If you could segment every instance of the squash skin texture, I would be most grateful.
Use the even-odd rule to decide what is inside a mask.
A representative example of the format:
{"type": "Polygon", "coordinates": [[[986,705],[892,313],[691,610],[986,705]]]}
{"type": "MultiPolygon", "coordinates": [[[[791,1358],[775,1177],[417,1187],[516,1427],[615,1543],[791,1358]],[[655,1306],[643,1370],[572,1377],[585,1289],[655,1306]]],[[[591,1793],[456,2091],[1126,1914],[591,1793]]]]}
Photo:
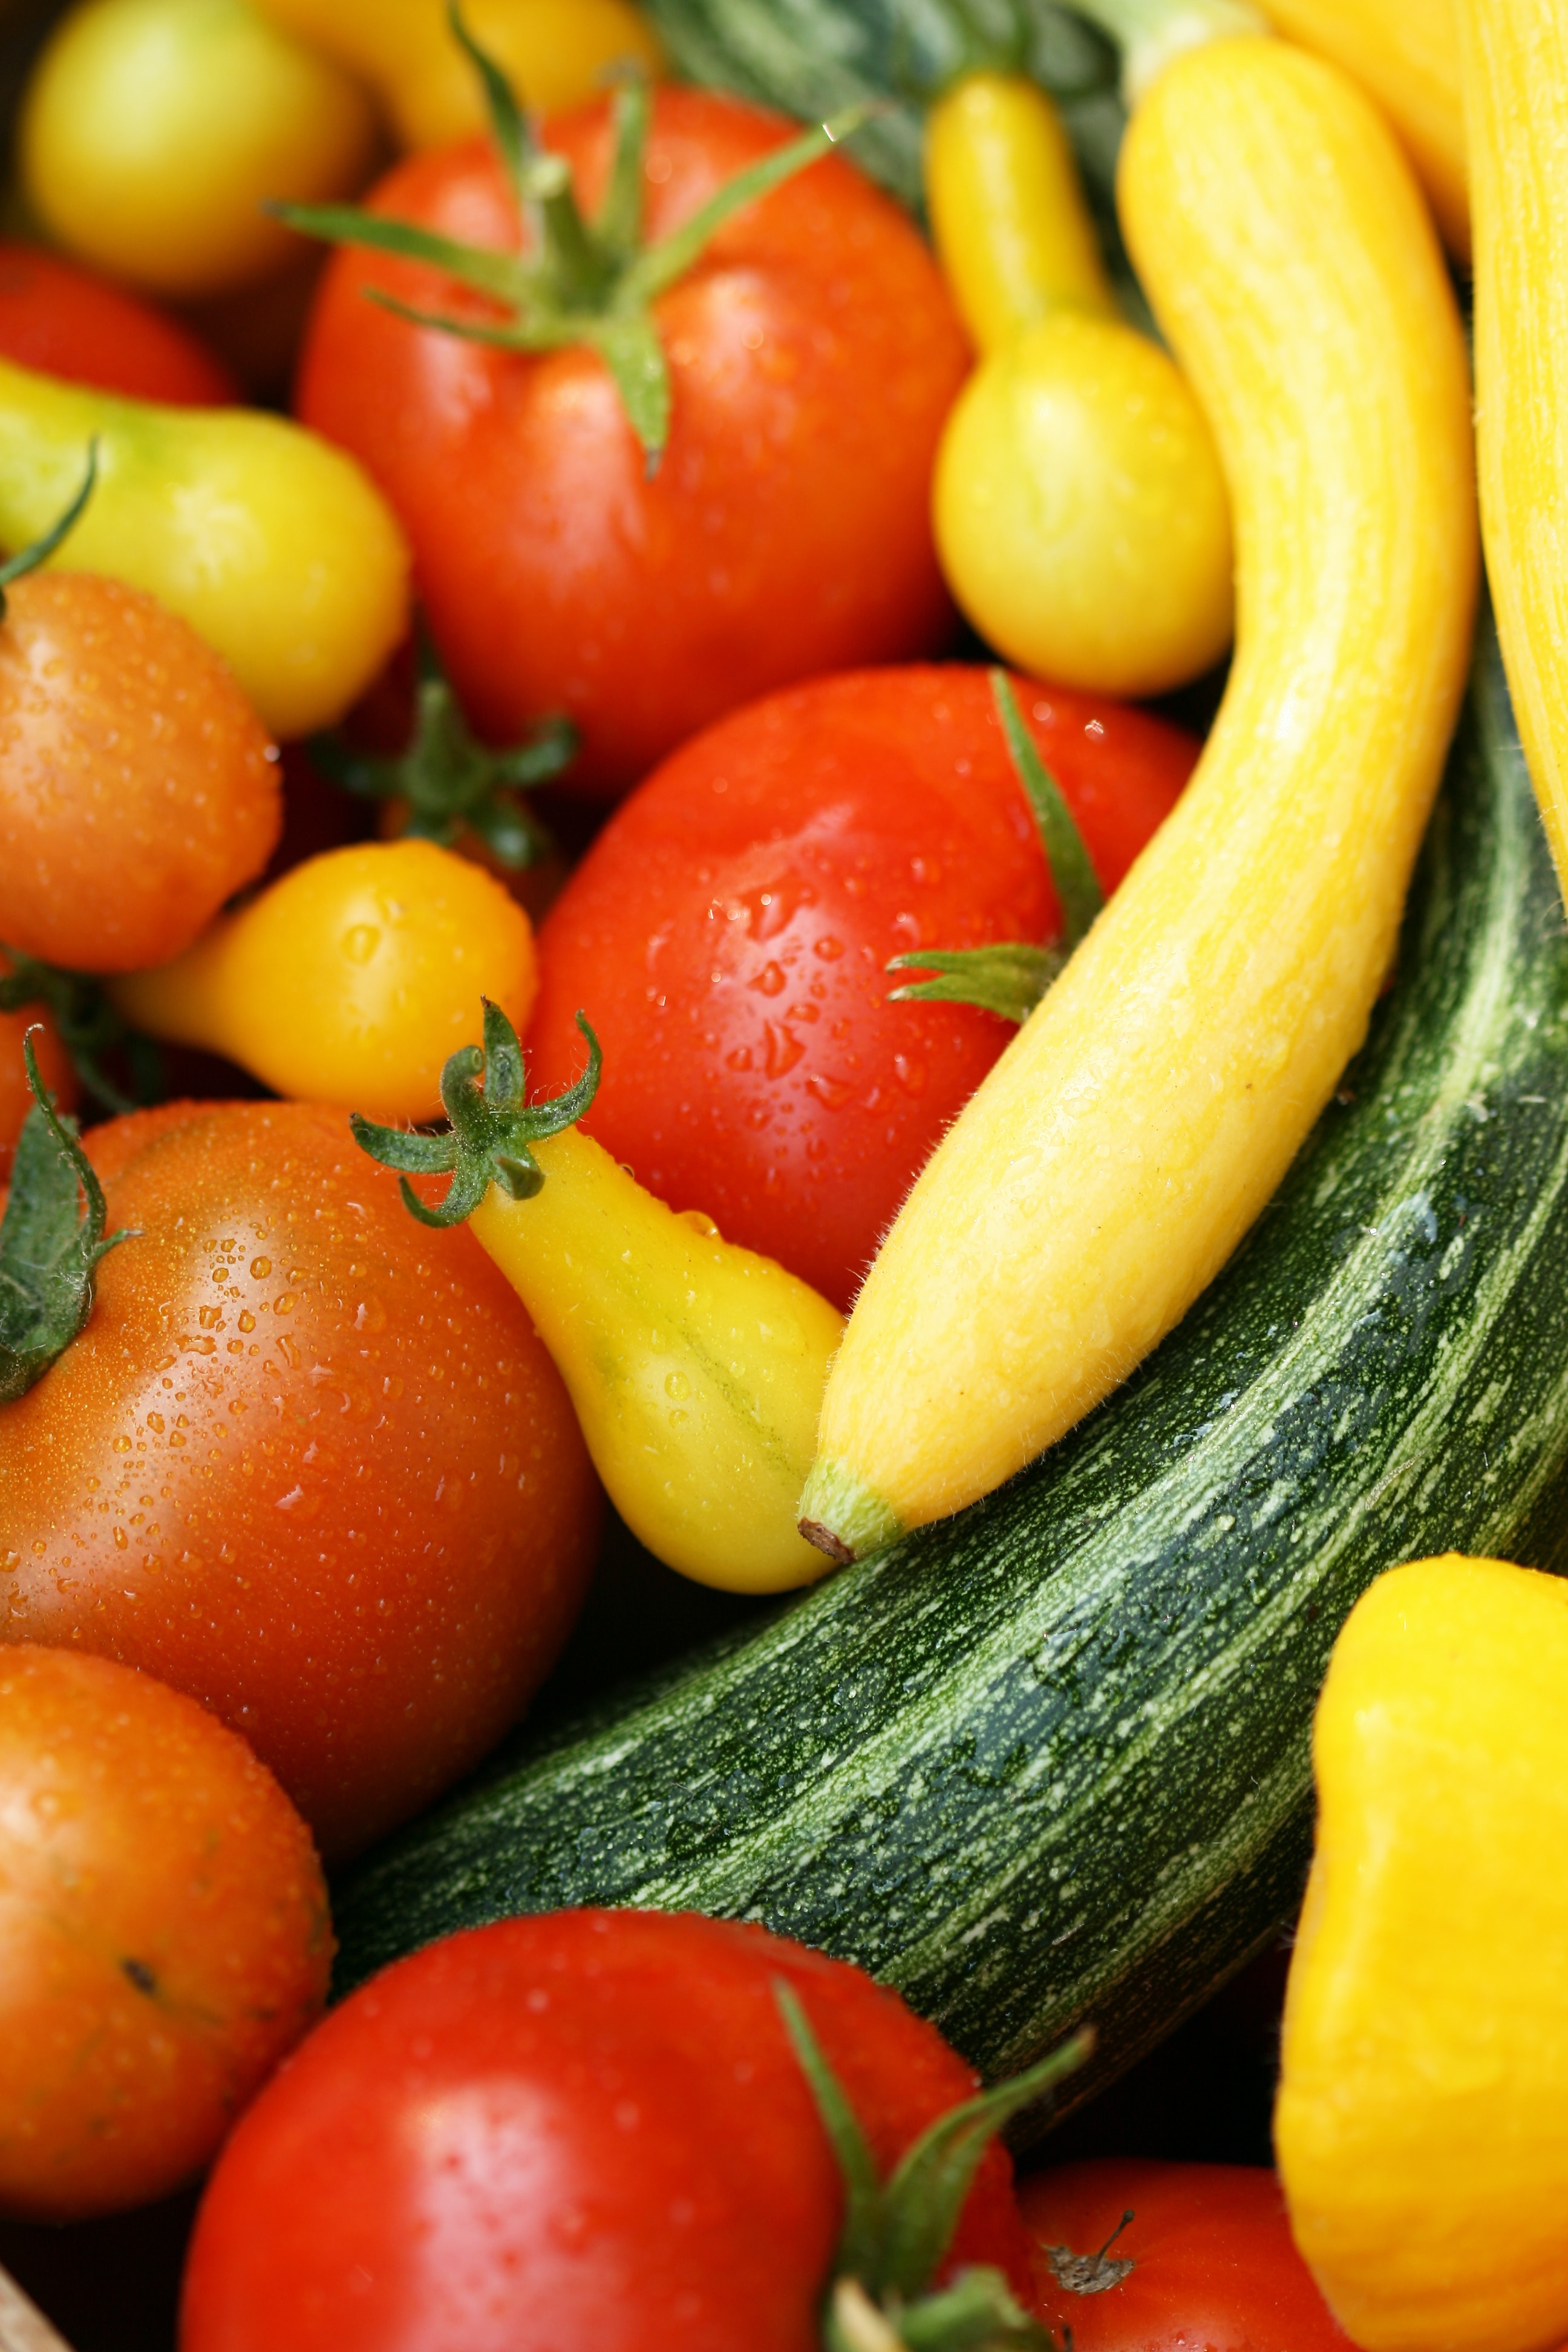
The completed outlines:
{"type": "Polygon", "coordinates": [[[1161,73],[1133,118],[1122,152],[1120,201],[1130,247],[1163,328],[1212,424],[1233,499],[1237,547],[1237,651],[1222,709],[1187,790],[1059,981],[990,1074],[922,1172],[867,1278],[831,1378],[804,1510],[859,1554],[995,1488],[1095,1406],[1182,1318],[1261,1212],[1360,1041],[1390,961],[1406,885],[1463,687],[1478,570],[1469,392],[1461,327],[1427,212],[1401,152],[1369,102],[1337,68],[1269,39],[1232,39],[1189,52],[1161,73]]]}
{"type": "Polygon", "coordinates": [[[1313,1754],[1320,1804],[1317,1850],[1288,1990],[1275,2139],[1297,2241],[1343,2327],[1370,2352],[1536,2352],[1568,2333],[1568,1584],[1495,1559],[1447,1556],[1390,1570],[1357,1605],[1338,1641],[1316,1715],[1313,1754]]]}
{"type": "Polygon", "coordinates": [[[1478,455],[1486,551],[1504,662],[1526,756],[1561,880],[1568,889],[1568,708],[1563,674],[1568,638],[1568,21],[1552,0],[1456,0],[1470,151],[1475,246],[1475,346],[1478,455]]]}
{"type": "Polygon", "coordinates": [[[1466,136],[1455,0],[1264,0],[1265,12],[1278,31],[1307,48],[1333,60],[1363,86],[1388,115],[1423,184],[1445,242],[1458,261],[1469,264],[1471,244],[1466,136]]]}

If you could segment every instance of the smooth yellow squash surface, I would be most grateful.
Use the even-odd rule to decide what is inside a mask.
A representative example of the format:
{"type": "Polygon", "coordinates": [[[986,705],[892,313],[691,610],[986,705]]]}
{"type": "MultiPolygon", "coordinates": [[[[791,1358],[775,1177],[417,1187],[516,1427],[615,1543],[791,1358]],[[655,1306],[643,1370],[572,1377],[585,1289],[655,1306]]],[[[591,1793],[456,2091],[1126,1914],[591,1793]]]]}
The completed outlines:
{"type": "Polygon", "coordinates": [[[1469,260],[1470,222],[1456,0],[1263,0],[1267,14],[1279,32],[1339,64],[1374,97],[1389,118],[1420,177],[1446,242],[1458,259],[1469,260]]]}
{"type": "Polygon", "coordinates": [[[1568,1584],[1503,1562],[1445,1557],[1392,1570],[1357,1605],[1338,1641],[1315,1719],[1313,1748],[1319,1802],[1317,1849],[1289,1977],[1275,2139],[1295,2236],[1342,2324],[1365,2352],[1550,2352],[1568,2333],[1568,1584]]]}
{"type": "Polygon", "coordinates": [[[1520,732],[1560,877],[1568,888],[1568,14],[1553,0],[1454,0],[1460,31],[1472,185],[1478,449],[1488,569],[1502,652],[1520,732]]]}
{"type": "Polygon", "coordinates": [[[409,555],[401,527],[384,499],[355,461],[288,418],[251,410],[173,407],[121,398],[0,362],[0,545],[14,551],[42,536],[80,488],[89,441],[99,441],[98,487],[58,561],[129,582],[181,614],[228,664],[271,731],[287,740],[336,721],[374,679],[407,631],[409,555]]]}
{"type": "Polygon", "coordinates": [[[1044,91],[1021,76],[979,70],[962,77],[932,104],[926,118],[923,173],[928,211],[939,258],[963,320],[978,352],[988,353],[1062,306],[1113,319],[1118,310],[1082,194],[1071,145],[1056,108],[1044,91]]]}
{"type": "Polygon", "coordinates": [[[500,884],[476,864],[423,840],[353,845],[304,860],[232,915],[222,917],[184,955],[167,965],[115,982],[114,1003],[132,1025],[159,1039],[222,1053],[286,1097],[350,1105],[377,1119],[426,1121],[440,1117],[443,1064],[474,1033],[486,997],[500,1004],[519,1027],[526,1024],[537,990],[537,960],[530,919],[500,884]]]}
{"type": "Polygon", "coordinates": [[[863,1552],[985,1494],[1071,1426],[1172,1328],[1234,1249],[1271,1193],[1360,1041],[1392,954],[1409,871],[1438,778],[1466,671],[1477,571],[1469,396],[1463,334],[1426,208],[1403,154],[1366,98],[1335,68],[1278,41],[1215,41],[1165,67],[1133,115],[1121,158],[1121,208],[1132,256],[1160,320],[1213,425],[1232,498],[1237,539],[1237,648],[1223,708],[1184,799],[928,1163],[868,1274],[831,1377],[803,1517],[839,1555],[863,1552]]]}
{"type": "Polygon", "coordinates": [[[644,1545],[668,1566],[703,1584],[757,1593],[811,1582],[828,1564],[795,1531],[795,1502],[813,1449],[826,1368],[842,1332],[842,1318],[826,1299],[773,1261],[724,1241],[708,1218],[668,1210],[579,1129],[569,1128],[531,1146],[546,1181],[532,1198],[513,1201],[493,1183],[468,1224],[525,1303],[569,1390],[596,1468],[616,1507],[644,1545]]]}

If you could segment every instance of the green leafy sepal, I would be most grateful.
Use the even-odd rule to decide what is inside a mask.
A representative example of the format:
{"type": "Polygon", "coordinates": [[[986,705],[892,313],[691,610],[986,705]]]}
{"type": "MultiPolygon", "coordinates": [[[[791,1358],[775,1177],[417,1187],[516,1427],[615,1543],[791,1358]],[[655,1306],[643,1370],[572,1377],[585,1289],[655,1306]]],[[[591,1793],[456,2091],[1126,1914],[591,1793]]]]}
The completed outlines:
{"type": "Polygon", "coordinates": [[[584,1075],[558,1098],[531,1106],[526,1102],[526,1061],[514,1028],[500,1007],[484,1001],[484,1045],[464,1047],[447,1059],[440,1092],[449,1122],[448,1133],[434,1136],[377,1125],[354,1113],[349,1121],[356,1142],[371,1158],[399,1171],[402,1195],[408,1212],[426,1225],[443,1229],[464,1222],[479,1204],[493,1182],[516,1202],[535,1196],[546,1181],[530,1146],[574,1124],[588,1110],[597,1088],[603,1062],[597,1038],[583,1013],[575,1017],[590,1050],[584,1075]],[[453,1180],[438,1206],[426,1206],[408,1181],[409,1175],[450,1173],[453,1180]]]}
{"type": "Polygon", "coordinates": [[[825,2352],[1056,2352],[1054,2336],[1017,2306],[1001,2273],[970,2268],[941,2290],[931,2284],[952,2240],[963,2203],[987,2145],[1016,2113],[1047,2096],[1089,2056],[1095,2038],[1087,2027],[1037,2065],[940,2116],[911,2146],[886,2181],[879,2180],[863,2130],[791,1987],[775,1979],[774,1998],[837,2162],[845,2191],[845,2220],[822,2317],[825,2352]]]}
{"type": "Polygon", "coordinates": [[[542,719],[526,741],[499,752],[477,740],[431,645],[422,639],[414,740],[406,751],[394,758],[354,752],[331,735],[312,739],[310,755],[324,774],[357,798],[401,800],[408,808],[407,835],[450,848],[467,828],[480,840],[504,867],[516,871],[537,865],[554,849],[553,839],[519,795],[563,772],[579,746],[576,730],[564,716],[542,719]]]}
{"type": "Polygon", "coordinates": [[[97,1266],[107,1253],[132,1235],[125,1230],[105,1236],[106,1206],[100,1184],[78,1139],[75,1121],[59,1118],[43,1085],[29,1031],[23,1047],[28,1082],[35,1097],[16,1146],[5,1213],[0,1223],[0,1404],[12,1403],[27,1392],[77,1338],[92,1313],[97,1266]]]}
{"type": "Polygon", "coordinates": [[[822,157],[879,110],[873,102],[857,106],[757,160],[716,191],[688,221],[651,246],[642,242],[643,155],[652,110],[646,79],[631,74],[621,79],[614,99],[614,157],[605,200],[592,222],[579,210],[565,159],[545,150],[505,76],[470,35],[454,1],[447,8],[448,25],[481,79],[497,147],[530,238],[526,254],[469,247],[416,225],[342,205],[273,204],[267,208],[302,235],[375,249],[429,265],[497,308],[495,319],[430,312],[369,288],[370,299],[412,323],[525,354],[584,344],[600,355],[616,384],[650,477],[656,473],[669,433],[670,394],[668,362],[650,310],[654,300],[690,269],[723,223],[822,157]]]}
{"type": "Polygon", "coordinates": [[[130,1028],[114,1008],[100,979],[48,964],[12,948],[0,946],[10,971],[0,971],[0,1012],[15,1012],[39,1003],[52,1013],[59,1037],[84,1088],[110,1112],[121,1116],[158,1099],[163,1085],[161,1058],[153,1042],[130,1028]],[[103,1066],[103,1056],[118,1048],[125,1054],[134,1091],[128,1094],[110,1078],[103,1066]]]}

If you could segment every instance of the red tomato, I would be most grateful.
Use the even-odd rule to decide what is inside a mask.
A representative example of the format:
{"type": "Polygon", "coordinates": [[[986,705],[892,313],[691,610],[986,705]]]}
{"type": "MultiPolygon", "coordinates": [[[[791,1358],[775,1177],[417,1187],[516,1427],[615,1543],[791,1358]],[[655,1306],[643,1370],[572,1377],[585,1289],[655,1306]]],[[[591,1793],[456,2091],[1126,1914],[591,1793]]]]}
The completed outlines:
{"type": "Polygon", "coordinates": [[[329,1858],[354,1849],[428,1803],[502,1736],[553,1662],[586,1586],[598,1528],[599,1493],[568,1398],[523,1307],[468,1234],[424,1230],[404,1210],[395,1181],[355,1149],[342,1112],[300,1102],[175,1104],[94,1129],[86,1144],[107,1192],[109,1226],[135,1230],[100,1265],[96,1307],[80,1336],[27,1394],[0,1411],[0,1565],[6,1604],[0,1639],[79,1647],[142,1666],[201,1701],[249,1740],[310,1822],[329,1858]]]}
{"type": "MultiPolygon", "coordinates": [[[[968,365],[962,331],[931,255],[910,221],[847,161],[827,158],[726,225],[696,267],[655,306],[674,387],[672,428],[661,468],[652,482],[606,371],[584,348],[527,356],[415,327],[364,298],[373,285],[426,310],[483,317],[485,306],[426,267],[354,250],[328,268],[301,362],[299,413],[363,461],[398,510],[414,543],[419,591],[453,685],[482,735],[511,743],[547,710],[568,710],[584,733],[572,786],[621,790],[696,729],[763,690],[822,670],[910,656],[939,646],[952,618],[931,540],[928,483],[942,425],[968,365]]],[[[693,89],[660,89],[645,161],[647,236],[658,238],[795,128],[738,101],[693,89]]],[[[482,246],[517,250],[517,216],[491,146],[478,141],[410,159],[380,184],[370,208],[482,246]]],[[[547,122],[545,142],[570,159],[585,209],[598,204],[611,152],[605,104],[547,122]]]]}
{"type": "Polygon", "coordinates": [[[1344,2352],[1349,2341],[1332,2317],[1290,2236],[1282,2191],[1274,2172],[1258,2168],[1100,2158],[1037,2172],[1020,2185],[1020,2202],[1031,2242],[1039,2315],[1058,2333],[1070,2326],[1076,2352],[1344,2352]],[[1110,2261],[1132,2265],[1110,2284],[1107,2269],[1075,2273],[1070,2257],[1093,2257],[1115,2231],[1110,2261]],[[1134,2218],[1119,2231],[1122,2214],[1131,2208],[1134,2218]]]}
{"type": "MultiPolygon", "coordinates": [[[[845,1307],[919,1167],[1013,1033],[999,1016],[963,1005],[889,1001],[889,958],[906,950],[1057,937],[1060,918],[1030,809],[1007,753],[985,672],[953,666],[883,671],[818,681],[734,714],[679,751],[610,819],[541,930],[542,990],[530,1036],[535,1086],[554,1091],[579,1067],[578,1007],[592,1020],[605,1049],[605,1078],[585,1126],[647,1185],[676,1208],[706,1210],[728,1238],[770,1255],[845,1307]]],[[[1173,804],[1197,753],[1194,741],[1146,714],[1019,679],[1019,703],[1083,833],[1103,887],[1111,889],[1173,804]]]]}
{"type": "MultiPolygon", "coordinates": [[[[753,1928],[686,1915],[579,1910],[517,1919],[448,1938],[385,1970],[327,2019],[245,2117],[218,2163],[199,2214],[184,2285],[182,2352],[821,2352],[819,2305],[842,2221],[842,2192],[829,2145],[774,2003],[774,1982],[792,1986],[858,2116],[883,2175],[929,2122],[972,2095],[975,2080],[933,2031],[858,1970],[753,1928]]],[[[944,2270],[994,2263],[1026,2297],[1028,2275],[1006,2157],[994,2143],[983,2158],[944,2270]]]]}
{"type": "Polygon", "coordinates": [[[139,399],[174,404],[225,404],[241,396],[232,376],[195,334],[148,302],[109,284],[80,266],[26,244],[0,243],[0,355],[27,368],[139,399]]]}

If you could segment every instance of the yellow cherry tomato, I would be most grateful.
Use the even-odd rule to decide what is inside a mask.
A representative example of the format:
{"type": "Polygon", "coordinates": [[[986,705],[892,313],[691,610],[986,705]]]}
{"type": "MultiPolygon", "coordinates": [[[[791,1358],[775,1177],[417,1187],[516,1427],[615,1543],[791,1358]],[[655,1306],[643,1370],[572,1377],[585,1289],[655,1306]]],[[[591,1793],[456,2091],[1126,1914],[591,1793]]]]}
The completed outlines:
{"type": "Polygon", "coordinates": [[[953,596],[982,635],[1018,668],[1084,690],[1122,697],[1157,694],[1200,674],[1224,654],[1233,625],[1233,561],[1228,498],[1212,436],[1190,389],[1164,351],[1122,322],[1063,309],[1005,342],[983,362],[953,406],[940,449],[932,490],[937,548],[953,596]]]}
{"type": "Polygon", "coordinates": [[[1117,309],[1081,190],[1072,148],[1058,113],[1043,89],[1022,77],[986,71],[963,75],[930,108],[925,125],[924,184],[933,238],[949,285],[973,342],[984,354],[1064,305],[1113,318],[1117,309]]]}
{"type": "Polygon", "coordinates": [[[1289,1981],[1274,2135],[1295,2238],[1342,2325],[1366,2352],[1536,2352],[1568,2336],[1568,1583],[1503,1561],[1449,1556],[1391,1569],[1357,1604],[1337,1641],[1316,1715],[1312,1747],[1319,1802],[1316,1851],[1289,1981]]]}
{"type": "Polygon", "coordinates": [[[243,0],[86,0],[65,17],[43,53],[25,96],[19,156],[25,190],[40,220],[67,249],[132,284],[169,296],[194,297],[258,280],[289,262],[298,241],[260,209],[266,199],[322,200],[353,193],[374,167],[376,137],[374,110],[365,93],[338,66],[289,39],[243,0]]]}
{"type": "MultiPolygon", "coordinates": [[[[261,0],[273,22],[350,68],[374,88],[403,147],[414,149],[443,144],[488,130],[483,95],[472,66],[452,38],[444,0],[261,0]]],[[[539,113],[580,103],[597,94],[606,70],[627,59],[657,72],[663,59],[653,30],[628,0],[467,0],[463,20],[477,41],[501,67],[526,104],[539,113]]]]}
{"type": "Polygon", "coordinates": [[[334,722],[380,672],[407,628],[409,557],[400,524],[356,461],[289,419],[255,411],[163,406],[118,397],[0,362],[0,545],[19,549],[45,534],[79,489],[89,442],[99,443],[98,486],[55,560],[68,569],[96,571],[143,589],[183,617],[226,661],[271,731],[287,740],[334,722]]]}
{"type": "Polygon", "coordinates": [[[601,1147],[574,1126],[531,1146],[546,1181],[531,1199],[513,1201],[493,1183],[468,1222],[476,1237],[521,1295],[572,1396],[595,1465],[616,1507],[644,1545],[668,1566],[706,1586],[752,1593],[784,1591],[816,1580],[831,1564],[797,1533],[798,1498],[813,1453],[828,1364],[842,1335],[842,1317],[819,1294],[772,1260],[724,1240],[710,1219],[675,1212],[649,1193],[601,1147]]]}
{"type": "Polygon", "coordinates": [[[499,1003],[519,1027],[527,1022],[537,987],[536,950],[529,919],[499,883],[471,862],[421,840],[351,846],[306,860],[206,933],[195,948],[171,964],[115,983],[114,1002],[132,1024],[156,1038],[222,1053],[286,1097],[342,1104],[381,1119],[423,1121],[439,1116],[442,1066],[476,1031],[483,997],[499,1003]]]}

